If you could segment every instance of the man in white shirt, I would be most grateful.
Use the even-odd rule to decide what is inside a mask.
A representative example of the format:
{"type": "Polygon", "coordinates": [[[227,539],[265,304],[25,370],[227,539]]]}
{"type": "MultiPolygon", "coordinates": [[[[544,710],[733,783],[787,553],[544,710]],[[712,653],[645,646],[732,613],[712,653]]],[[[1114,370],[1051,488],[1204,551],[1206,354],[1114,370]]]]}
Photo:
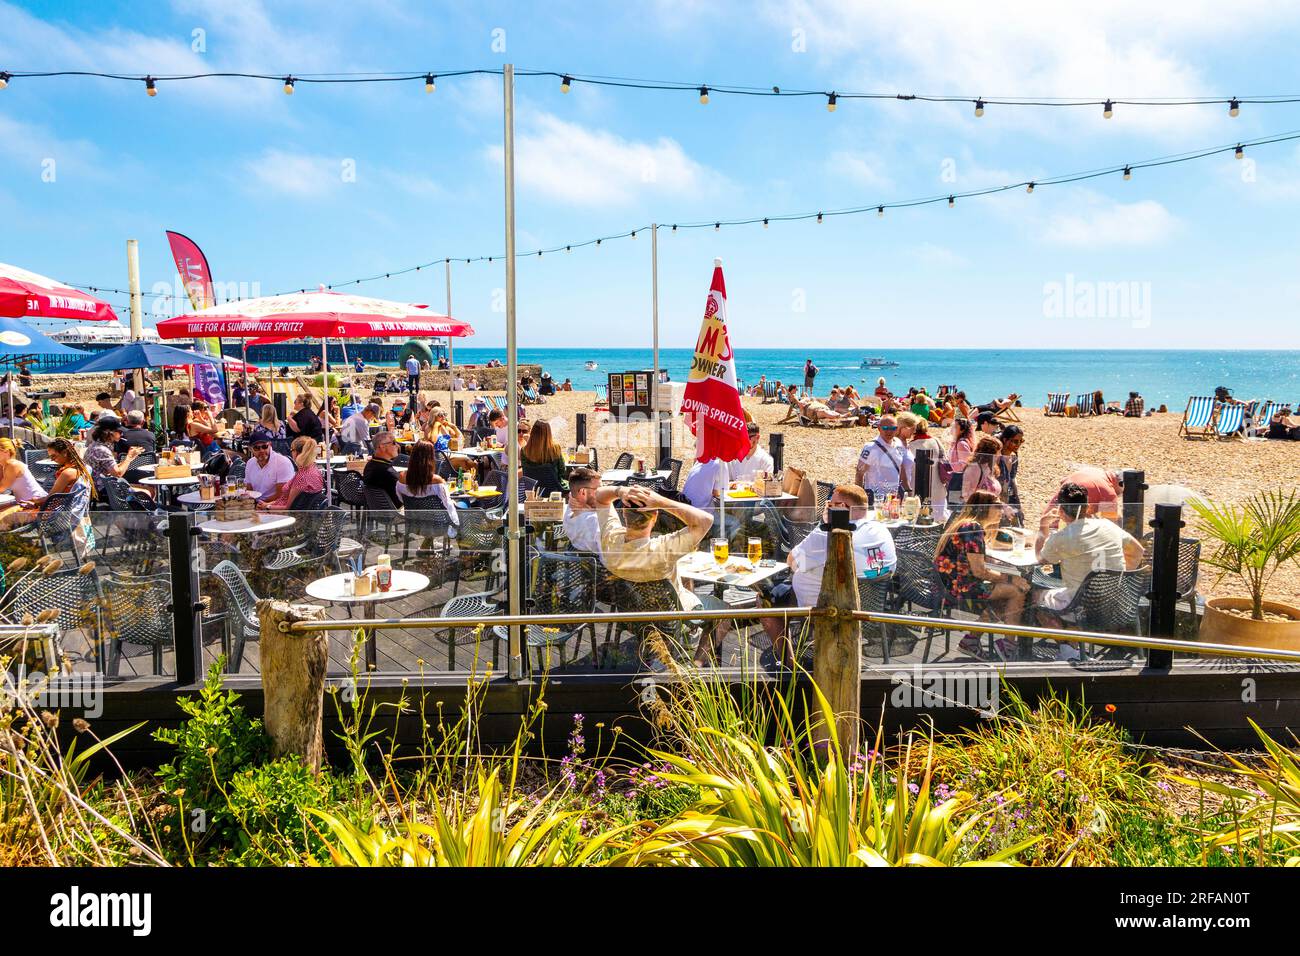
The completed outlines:
{"type": "Polygon", "coordinates": [[[774,467],[772,456],[760,446],[760,430],[757,422],[748,422],[747,428],[750,444],[749,453],[743,460],[728,462],[729,478],[733,481],[753,481],[762,473],[773,473],[774,467]]]}
{"type": "Polygon", "coordinates": [[[278,496],[284,486],[294,478],[295,470],[292,461],[287,457],[271,450],[269,441],[259,440],[251,445],[252,456],[246,464],[245,479],[248,486],[260,495],[259,500],[265,501],[278,496]]]}
{"type": "MultiPolygon", "coordinates": [[[[1075,483],[1067,482],[1061,486],[1057,496],[1058,505],[1043,516],[1035,542],[1035,555],[1042,564],[1060,564],[1063,586],[1040,592],[1035,601],[1049,611],[1061,611],[1068,605],[1089,573],[1095,570],[1134,570],[1140,565],[1144,557],[1141,543],[1117,524],[1098,515],[1090,515],[1088,490],[1075,483]]],[[[1077,650],[1061,646],[1065,656],[1077,657],[1077,650]]]]}
{"type": "Polygon", "coordinates": [[[716,508],[715,491],[720,493],[726,489],[728,481],[728,465],[717,458],[704,462],[696,462],[691,468],[682,484],[682,494],[694,507],[713,513],[716,508]]]}
{"type": "Polygon", "coordinates": [[[896,418],[890,414],[880,417],[878,436],[864,447],[859,457],[855,474],[856,483],[861,487],[872,492],[876,499],[881,499],[890,494],[897,494],[902,488],[908,491],[912,488],[914,460],[909,463],[909,455],[905,445],[897,437],[898,426],[896,418]]]}
{"type": "Polygon", "coordinates": [[[345,453],[359,454],[366,448],[370,438],[370,423],[378,420],[382,410],[378,404],[370,403],[361,412],[348,416],[342,423],[339,434],[345,453]]]}
{"type": "MultiPolygon", "coordinates": [[[[867,578],[877,577],[891,573],[897,561],[893,539],[888,529],[878,521],[867,520],[868,500],[864,489],[857,485],[845,484],[835,488],[822,516],[822,523],[805,537],[789,554],[787,562],[792,571],[791,591],[784,593],[774,590],[774,603],[790,606],[815,606],[819,597],[830,536],[829,509],[846,508],[849,512],[855,568],[858,577],[867,578]]],[[[784,631],[785,619],[773,617],[760,620],[772,641],[775,653],[791,668],[795,664],[789,639],[784,631]]]]}
{"type": "Polygon", "coordinates": [[[601,487],[601,475],[594,470],[584,467],[576,467],[569,474],[569,498],[563,516],[563,528],[573,547],[577,550],[600,554],[601,534],[600,519],[596,504],[596,493],[601,487]]]}

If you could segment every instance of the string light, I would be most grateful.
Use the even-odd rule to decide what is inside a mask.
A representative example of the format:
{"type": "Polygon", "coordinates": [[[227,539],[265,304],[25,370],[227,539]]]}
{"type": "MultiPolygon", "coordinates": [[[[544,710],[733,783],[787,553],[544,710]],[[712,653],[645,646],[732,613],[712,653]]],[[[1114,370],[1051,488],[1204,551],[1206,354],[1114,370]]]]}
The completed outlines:
{"type": "Polygon", "coordinates": [[[985,102],[981,99],[976,99],[975,104],[974,115],[978,118],[984,115],[985,102]]]}
{"type": "Polygon", "coordinates": [[[707,105],[709,101],[709,88],[706,86],[699,86],[699,102],[704,105],[707,105]]]}
{"type": "Polygon", "coordinates": [[[153,97],[157,95],[156,84],[152,76],[150,76],[145,78],[145,86],[147,95],[153,97]]]}
{"type": "Polygon", "coordinates": [[[571,252],[571,246],[566,244],[565,249],[566,253],[567,253],[571,252]]]}
{"type": "Polygon", "coordinates": [[[291,76],[286,76],[284,80],[283,90],[286,95],[292,95],[294,91],[295,79],[291,76]]]}
{"type": "Polygon", "coordinates": [[[630,234],[631,239],[635,240],[636,236],[636,230],[632,230],[630,234]]]}
{"type": "Polygon", "coordinates": [[[820,212],[817,213],[816,221],[819,225],[823,222],[823,214],[820,212]]]}
{"type": "Polygon", "coordinates": [[[835,112],[837,105],[837,94],[834,92],[830,92],[828,96],[827,108],[828,112],[835,112]]]}
{"type": "Polygon", "coordinates": [[[1032,181],[1026,185],[1026,191],[1028,194],[1032,194],[1034,190],[1035,183],[1032,181]]]}
{"type": "Polygon", "coordinates": [[[1244,159],[1244,150],[1242,145],[1238,144],[1235,149],[1235,158],[1239,160],[1244,159]]]}
{"type": "Polygon", "coordinates": [[[425,90],[426,94],[434,93],[436,89],[436,76],[431,73],[425,75],[425,90]]]}
{"type": "MultiPolygon", "coordinates": [[[[1064,185],[1098,178],[1122,172],[1124,180],[1130,180],[1134,168],[1161,168],[1193,161],[1253,147],[1300,141],[1300,129],[1234,144],[1210,147],[1184,153],[1050,177],[1040,181],[1009,183],[945,195],[938,195],[833,210],[831,215],[851,215],[868,213],[874,207],[878,217],[884,217],[886,207],[907,208],[931,205],[947,201],[949,208],[955,208],[955,199],[993,195],[1022,187],[1028,191],[1039,186],[1064,185]]],[[[780,222],[812,220],[825,215],[824,211],[775,216],[727,220],[727,225],[761,225],[767,230],[773,218],[780,222]]],[[[418,265],[331,284],[331,288],[342,288],[418,271],[422,267],[418,265]]],[[[630,238],[644,226],[637,229],[545,249],[541,252],[590,246],[600,247],[605,239],[630,238]]],[[[706,220],[698,222],[674,223],[673,230],[707,228],[710,224],[719,231],[723,220],[706,220]]],[[[75,287],[91,291],[126,294],[128,290],[70,282],[75,287]]],[[[493,263],[502,256],[494,255],[463,259],[466,264],[483,261],[493,263]]],[[[141,294],[155,298],[173,299],[170,293],[146,293],[141,294]]],[[[449,262],[450,258],[424,263],[431,266],[438,262],[449,262]]],[[[533,254],[521,252],[516,255],[522,259],[533,254]]]]}
{"type": "Polygon", "coordinates": [[[0,89],[3,89],[7,87],[8,83],[12,76],[9,72],[4,71],[0,71],[0,89]]]}
{"type": "Polygon", "coordinates": [[[1104,104],[1103,115],[1104,119],[1111,119],[1113,115],[1113,104],[1111,100],[1107,99],[1104,104]]]}
{"type": "Polygon", "coordinates": [[[1232,98],[1229,103],[1229,116],[1234,118],[1238,116],[1240,111],[1240,103],[1236,98],[1232,98]]]}
{"type": "Polygon", "coordinates": [[[572,78],[566,74],[561,80],[560,91],[566,95],[570,90],[572,82],[572,78]]]}

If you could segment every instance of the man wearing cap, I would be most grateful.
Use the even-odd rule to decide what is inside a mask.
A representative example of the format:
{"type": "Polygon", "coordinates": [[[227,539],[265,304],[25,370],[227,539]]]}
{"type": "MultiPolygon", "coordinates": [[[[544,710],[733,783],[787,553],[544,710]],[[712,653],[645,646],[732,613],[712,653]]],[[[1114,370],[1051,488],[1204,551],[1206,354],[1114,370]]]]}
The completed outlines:
{"type": "Polygon", "coordinates": [[[877,498],[883,498],[890,494],[910,493],[913,481],[914,459],[910,459],[905,445],[898,437],[898,422],[894,415],[882,415],[878,424],[879,434],[861,450],[856,469],[855,484],[869,491],[877,498]]]}
{"type": "Polygon", "coordinates": [[[361,454],[366,447],[370,439],[370,424],[378,420],[382,412],[381,406],[373,403],[363,408],[359,414],[353,414],[344,419],[340,431],[340,439],[342,443],[342,450],[347,454],[361,454]]]}
{"type": "Polygon", "coordinates": [[[283,487],[294,478],[295,470],[292,461],[287,457],[272,450],[269,441],[265,439],[256,439],[251,446],[252,456],[247,462],[245,472],[245,481],[250,488],[259,493],[260,499],[264,501],[278,497],[283,487]]]}

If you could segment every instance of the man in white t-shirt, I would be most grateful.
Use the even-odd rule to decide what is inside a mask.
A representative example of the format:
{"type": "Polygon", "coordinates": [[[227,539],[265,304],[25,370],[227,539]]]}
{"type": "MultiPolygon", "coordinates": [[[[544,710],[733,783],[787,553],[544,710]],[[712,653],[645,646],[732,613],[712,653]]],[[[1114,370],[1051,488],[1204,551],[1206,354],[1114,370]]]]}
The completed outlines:
{"type": "MultiPolygon", "coordinates": [[[[1060,564],[1063,587],[1040,591],[1035,602],[1048,611],[1061,611],[1068,605],[1089,573],[1095,570],[1134,570],[1143,560],[1142,544],[1117,524],[1105,518],[1089,514],[1089,492],[1079,484],[1067,482],[1059,489],[1056,506],[1043,516],[1035,542],[1035,555],[1042,564],[1060,564]]],[[[1070,654],[1063,644],[1062,649],[1067,656],[1077,656],[1077,650],[1070,654]]]]}
{"type": "Polygon", "coordinates": [[[595,500],[596,492],[601,488],[601,477],[599,473],[587,467],[576,467],[569,474],[569,496],[562,522],[566,534],[573,548],[582,551],[600,554],[601,523],[595,500]]]}
{"type": "Polygon", "coordinates": [[[265,501],[278,496],[284,486],[294,478],[295,470],[292,461],[287,457],[271,450],[269,441],[259,440],[251,445],[252,456],[247,462],[245,472],[245,481],[250,488],[259,493],[261,501],[265,501]]]}
{"type": "Polygon", "coordinates": [[[716,502],[715,491],[720,493],[726,489],[728,481],[728,465],[719,459],[713,459],[705,462],[696,462],[689,471],[682,485],[682,495],[695,507],[712,513],[716,512],[716,502]]]}
{"type": "MultiPolygon", "coordinates": [[[[792,590],[788,593],[774,593],[775,602],[789,606],[815,606],[819,597],[830,537],[829,510],[833,508],[846,508],[849,512],[855,568],[858,577],[867,578],[883,576],[892,572],[897,560],[893,539],[888,529],[878,521],[867,519],[868,503],[866,491],[858,485],[844,484],[835,488],[822,516],[822,523],[791,551],[787,562],[792,571],[792,590]]],[[[785,622],[782,618],[763,618],[761,624],[772,640],[774,651],[791,668],[794,662],[789,640],[784,632],[785,622]]]]}
{"type": "Polygon", "coordinates": [[[913,485],[914,460],[910,456],[904,443],[897,438],[898,424],[893,415],[883,415],[879,421],[879,435],[862,448],[855,472],[856,484],[870,491],[878,499],[898,493],[901,487],[910,490],[913,485]]]}
{"type": "Polygon", "coordinates": [[[728,462],[729,478],[733,481],[753,481],[762,473],[772,473],[774,464],[772,456],[760,446],[760,429],[756,422],[748,422],[747,428],[750,444],[749,453],[743,460],[728,462]]]}

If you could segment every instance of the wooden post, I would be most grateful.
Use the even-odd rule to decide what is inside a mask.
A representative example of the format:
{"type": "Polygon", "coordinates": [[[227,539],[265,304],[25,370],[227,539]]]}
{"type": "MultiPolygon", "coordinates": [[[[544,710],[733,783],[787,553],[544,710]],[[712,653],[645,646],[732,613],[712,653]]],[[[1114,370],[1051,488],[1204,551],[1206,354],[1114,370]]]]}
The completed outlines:
{"type": "Polygon", "coordinates": [[[299,634],[281,630],[281,625],[323,618],[324,608],[312,605],[292,605],[284,601],[262,599],[256,604],[260,627],[260,655],[264,700],[264,726],[272,741],[273,757],[291,754],[300,755],[313,773],[319,773],[323,747],[323,700],[328,657],[328,636],[326,632],[299,634]]]}
{"type": "MultiPolygon", "coordinates": [[[[827,555],[817,607],[835,610],[836,616],[813,617],[814,653],[814,679],[827,701],[836,723],[835,729],[843,758],[847,764],[859,748],[861,657],[858,622],[846,615],[859,609],[856,573],[852,551],[852,530],[836,529],[829,532],[827,555]]],[[[824,728],[817,728],[812,735],[817,748],[829,747],[829,741],[824,728]]]]}

